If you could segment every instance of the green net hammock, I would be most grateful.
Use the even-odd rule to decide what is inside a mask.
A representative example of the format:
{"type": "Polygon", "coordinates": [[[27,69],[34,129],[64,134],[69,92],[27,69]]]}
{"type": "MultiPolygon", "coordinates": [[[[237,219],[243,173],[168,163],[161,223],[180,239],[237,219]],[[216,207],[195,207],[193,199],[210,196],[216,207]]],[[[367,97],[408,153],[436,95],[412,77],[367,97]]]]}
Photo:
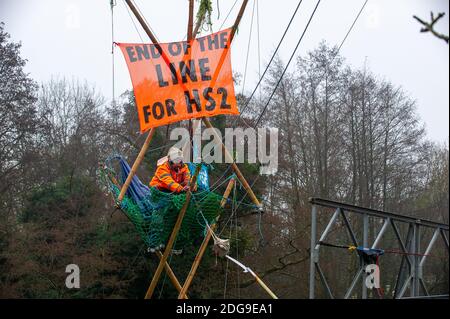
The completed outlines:
{"type": "MultiPolygon", "coordinates": [[[[149,249],[159,249],[165,246],[171,234],[179,213],[186,200],[186,193],[176,194],[163,192],[153,187],[149,188],[139,181],[135,175],[119,207],[134,225],[138,233],[149,249]]],[[[217,217],[222,211],[220,204],[223,196],[210,191],[204,184],[198,192],[193,193],[179,232],[174,249],[180,249],[192,243],[198,238],[203,237],[207,228],[206,222],[210,225],[215,223],[217,217]]],[[[121,156],[113,156],[108,159],[99,171],[102,184],[108,188],[116,203],[120,192],[121,184],[129,174],[129,166],[121,156]],[[112,160],[118,160],[120,165],[119,174],[113,169],[112,160]]],[[[203,166],[199,178],[199,185],[205,182],[205,170],[203,166]]],[[[195,165],[189,165],[195,169],[195,165]]]]}

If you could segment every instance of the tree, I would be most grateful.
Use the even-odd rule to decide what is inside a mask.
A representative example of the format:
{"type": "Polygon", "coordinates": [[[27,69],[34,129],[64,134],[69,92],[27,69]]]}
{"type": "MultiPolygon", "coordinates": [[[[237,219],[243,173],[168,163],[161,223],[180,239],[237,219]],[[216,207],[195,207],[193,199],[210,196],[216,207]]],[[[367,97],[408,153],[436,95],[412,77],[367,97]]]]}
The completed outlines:
{"type": "Polygon", "coordinates": [[[20,43],[9,42],[10,36],[4,29],[4,24],[0,22],[0,113],[2,117],[0,125],[0,194],[4,194],[4,191],[10,188],[16,175],[17,170],[26,158],[28,148],[32,142],[32,135],[37,129],[37,119],[34,102],[36,101],[36,93],[37,85],[24,71],[26,60],[20,57],[20,43]]]}
{"type": "MultiPolygon", "coordinates": [[[[15,214],[21,209],[21,202],[17,200],[17,194],[22,190],[23,186],[20,182],[21,178],[21,168],[28,162],[34,160],[29,155],[34,144],[33,135],[37,129],[38,125],[34,102],[36,101],[36,83],[24,71],[25,61],[20,55],[20,43],[10,42],[10,36],[4,29],[4,23],[0,23],[0,112],[1,116],[0,123],[0,257],[8,245],[14,232],[15,214]]],[[[4,259],[0,258],[0,268],[3,268],[4,259]]],[[[3,274],[0,274],[0,284],[3,279],[3,274]]]]}

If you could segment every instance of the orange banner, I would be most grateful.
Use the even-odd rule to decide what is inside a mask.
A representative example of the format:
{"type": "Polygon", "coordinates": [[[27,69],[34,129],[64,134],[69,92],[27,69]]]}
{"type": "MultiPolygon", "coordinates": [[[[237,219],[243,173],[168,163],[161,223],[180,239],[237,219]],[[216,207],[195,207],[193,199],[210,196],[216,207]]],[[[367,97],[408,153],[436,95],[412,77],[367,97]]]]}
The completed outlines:
{"type": "Polygon", "coordinates": [[[135,95],[140,124],[140,131],[144,132],[151,128],[192,118],[209,117],[224,114],[239,115],[235,96],[230,58],[229,37],[231,32],[231,28],[190,41],[176,42],[155,45],[147,44],[118,43],[125,58],[131,78],[135,95]]]}

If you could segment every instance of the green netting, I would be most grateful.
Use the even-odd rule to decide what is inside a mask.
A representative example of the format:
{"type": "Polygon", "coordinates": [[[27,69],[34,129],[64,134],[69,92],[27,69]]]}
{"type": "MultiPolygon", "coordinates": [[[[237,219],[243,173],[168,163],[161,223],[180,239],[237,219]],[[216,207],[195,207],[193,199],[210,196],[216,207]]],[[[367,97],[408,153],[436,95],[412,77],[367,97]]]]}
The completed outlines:
{"type": "MultiPolygon", "coordinates": [[[[150,249],[158,249],[164,246],[169,238],[180,211],[186,200],[186,193],[176,194],[162,192],[154,188],[150,188],[150,192],[143,203],[138,204],[130,198],[125,196],[121,203],[121,209],[134,225],[141,238],[147,245],[150,249]]],[[[179,232],[174,249],[180,249],[190,244],[196,239],[204,236],[206,229],[206,220],[211,226],[215,221],[217,216],[221,213],[222,209],[220,203],[223,197],[213,192],[204,191],[193,193],[179,232]]],[[[113,176],[115,180],[115,173],[111,170],[107,168],[102,168],[100,174],[101,180],[108,189],[116,201],[120,192],[119,187],[111,181],[113,176]]]]}

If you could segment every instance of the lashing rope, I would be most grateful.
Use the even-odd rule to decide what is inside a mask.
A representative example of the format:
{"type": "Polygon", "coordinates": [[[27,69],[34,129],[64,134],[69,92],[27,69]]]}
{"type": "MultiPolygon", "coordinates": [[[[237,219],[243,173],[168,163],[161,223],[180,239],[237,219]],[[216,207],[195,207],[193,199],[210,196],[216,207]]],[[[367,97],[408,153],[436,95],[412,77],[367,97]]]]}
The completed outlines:
{"type": "Polygon", "coordinates": [[[428,256],[433,257],[433,255],[427,254],[418,253],[406,252],[397,250],[389,249],[376,249],[361,247],[359,247],[351,245],[347,245],[333,244],[321,241],[320,240],[318,244],[322,246],[326,246],[334,248],[338,248],[347,249],[352,252],[358,250],[358,249],[377,250],[384,252],[382,253],[397,254],[402,255],[421,256],[428,256]]]}

